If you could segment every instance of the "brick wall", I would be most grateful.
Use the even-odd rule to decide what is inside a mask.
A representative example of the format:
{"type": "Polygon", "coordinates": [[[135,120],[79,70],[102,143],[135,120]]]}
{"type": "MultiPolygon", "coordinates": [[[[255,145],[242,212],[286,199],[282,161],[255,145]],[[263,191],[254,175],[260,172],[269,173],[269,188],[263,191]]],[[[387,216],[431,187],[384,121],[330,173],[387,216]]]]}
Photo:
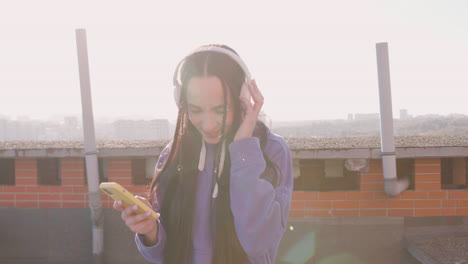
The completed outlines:
{"type": "MultiPolygon", "coordinates": [[[[0,185],[0,207],[35,208],[88,208],[88,188],[85,184],[85,171],[83,158],[61,158],[60,162],[61,182],[61,186],[43,185],[38,185],[37,166],[36,159],[15,159],[15,164],[16,186],[0,185]]],[[[131,176],[131,163],[130,159],[116,159],[109,159],[109,181],[114,181],[119,183],[135,194],[143,196],[146,196],[147,186],[133,186],[131,176]]],[[[112,208],[112,201],[107,195],[101,194],[101,198],[104,208],[112,208]]]]}
{"type": "MultiPolygon", "coordinates": [[[[387,197],[384,191],[383,174],[381,160],[371,160],[369,170],[361,173],[360,186],[360,191],[334,192],[308,192],[298,191],[294,192],[291,206],[290,217],[294,218],[315,217],[338,217],[395,216],[468,216],[468,190],[441,190],[441,169],[440,159],[436,158],[429,159],[415,159],[415,190],[408,190],[395,197],[387,197]]],[[[466,175],[466,166],[460,165],[465,159],[461,158],[455,160],[454,173],[455,177],[466,175]]]]}
{"type": "MultiPolygon", "coordinates": [[[[371,160],[369,170],[360,174],[360,191],[332,192],[314,192],[294,191],[292,200],[290,217],[294,218],[315,217],[355,217],[378,216],[446,216],[461,215],[468,216],[468,190],[441,190],[441,161],[437,158],[429,159],[416,159],[414,164],[415,174],[415,185],[414,190],[408,190],[395,197],[387,197],[384,192],[383,174],[380,160],[371,160]]],[[[37,165],[35,159],[15,159],[16,186],[0,185],[0,207],[55,208],[88,208],[88,190],[85,184],[84,159],[80,158],[60,158],[62,181],[60,186],[37,185],[37,165]]],[[[114,181],[119,183],[135,194],[146,196],[147,186],[133,186],[131,175],[131,160],[127,158],[111,158],[108,162],[108,181],[114,181]]],[[[454,182],[463,184],[466,179],[466,158],[454,159],[454,182]]],[[[112,207],[112,200],[102,193],[103,208],[108,208],[112,207]]]]}

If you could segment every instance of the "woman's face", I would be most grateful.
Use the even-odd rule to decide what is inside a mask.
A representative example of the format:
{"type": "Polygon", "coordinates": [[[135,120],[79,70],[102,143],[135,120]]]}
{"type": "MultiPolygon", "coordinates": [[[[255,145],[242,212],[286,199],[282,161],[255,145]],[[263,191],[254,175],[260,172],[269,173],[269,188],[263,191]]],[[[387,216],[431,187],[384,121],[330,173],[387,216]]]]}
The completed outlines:
{"type": "MultiPolygon", "coordinates": [[[[209,77],[195,77],[191,78],[187,86],[187,99],[186,97],[189,119],[202,136],[206,143],[213,144],[220,142],[222,124],[224,112],[224,100],[222,83],[218,77],[211,76],[209,77]]],[[[227,96],[227,108],[225,128],[225,132],[229,132],[233,121],[234,111],[232,101],[232,97],[228,89],[226,89],[228,93],[227,96]]]]}

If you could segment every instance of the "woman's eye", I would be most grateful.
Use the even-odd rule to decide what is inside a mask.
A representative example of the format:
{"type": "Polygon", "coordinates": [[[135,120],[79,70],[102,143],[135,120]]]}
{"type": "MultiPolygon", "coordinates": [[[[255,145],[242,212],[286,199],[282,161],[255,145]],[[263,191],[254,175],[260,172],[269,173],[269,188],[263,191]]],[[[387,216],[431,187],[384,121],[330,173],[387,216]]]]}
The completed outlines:
{"type": "Polygon", "coordinates": [[[189,109],[190,113],[195,114],[197,114],[201,112],[200,110],[192,110],[194,109],[190,110],[189,109]]]}

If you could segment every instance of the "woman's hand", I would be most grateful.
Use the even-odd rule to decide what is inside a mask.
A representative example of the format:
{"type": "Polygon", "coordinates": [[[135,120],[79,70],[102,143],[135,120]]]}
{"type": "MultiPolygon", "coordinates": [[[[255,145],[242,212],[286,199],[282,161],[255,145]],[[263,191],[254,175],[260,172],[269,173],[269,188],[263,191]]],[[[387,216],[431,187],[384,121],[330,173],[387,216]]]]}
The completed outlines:
{"type": "MultiPolygon", "coordinates": [[[[121,212],[121,217],[127,226],[131,231],[145,236],[145,240],[144,242],[146,246],[157,244],[157,224],[155,219],[149,218],[152,212],[147,212],[139,214],[136,213],[137,206],[135,205],[126,207],[123,207],[122,201],[118,200],[119,201],[114,201],[113,206],[114,209],[121,212]]],[[[135,196],[135,197],[151,207],[150,203],[144,198],[139,196],[135,196]]]]}
{"type": "Polygon", "coordinates": [[[241,124],[234,138],[234,141],[238,140],[252,136],[259,114],[264,102],[264,98],[257,86],[255,80],[252,80],[248,87],[254,103],[253,104],[246,98],[240,97],[240,99],[246,107],[245,115],[241,124]]]}

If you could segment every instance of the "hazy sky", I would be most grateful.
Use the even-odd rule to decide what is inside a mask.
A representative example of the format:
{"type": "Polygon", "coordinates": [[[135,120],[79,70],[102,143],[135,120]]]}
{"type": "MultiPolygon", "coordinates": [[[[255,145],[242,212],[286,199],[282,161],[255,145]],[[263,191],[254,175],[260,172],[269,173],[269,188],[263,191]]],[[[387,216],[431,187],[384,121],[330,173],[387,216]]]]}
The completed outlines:
{"type": "Polygon", "coordinates": [[[426,0],[406,1],[243,1],[92,1],[88,0],[72,1],[2,1],[0,8],[0,114],[12,117],[26,115],[32,118],[46,118],[56,115],[81,115],[81,107],[75,36],[75,28],[85,28],[87,33],[94,111],[96,117],[134,116],[148,119],[161,118],[175,119],[176,115],[171,79],[176,64],[190,51],[199,45],[211,43],[224,43],[234,48],[246,62],[265,97],[264,109],[273,121],[346,118],[348,113],[375,113],[379,112],[375,43],[389,42],[390,64],[394,117],[399,117],[399,109],[404,108],[416,115],[429,113],[442,114],[457,113],[468,114],[468,0],[430,1],[426,0]]]}

